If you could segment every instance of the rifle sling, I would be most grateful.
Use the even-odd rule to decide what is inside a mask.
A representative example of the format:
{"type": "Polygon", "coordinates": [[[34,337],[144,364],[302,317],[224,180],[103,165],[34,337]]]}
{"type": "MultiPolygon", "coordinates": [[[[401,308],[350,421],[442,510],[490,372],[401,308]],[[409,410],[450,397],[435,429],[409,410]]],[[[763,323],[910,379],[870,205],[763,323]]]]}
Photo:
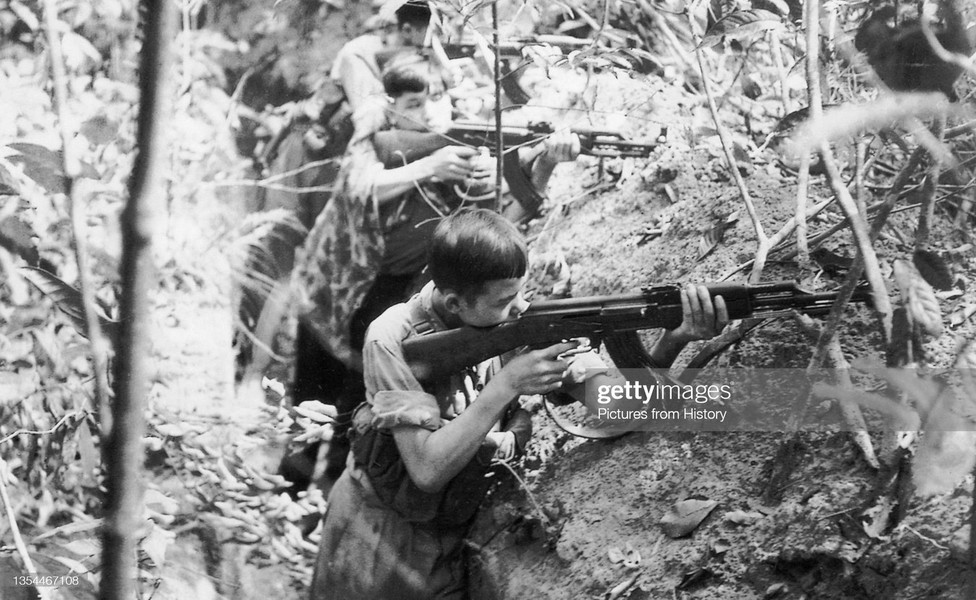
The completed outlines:
{"type": "Polygon", "coordinates": [[[528,167],[528,172],[523,168],[516,152],[506,154],[503,164],[503,176],[508,184],[511,193],[522,205],[528,214],[535,215],[544,202],[545,198],[535,187],[531,180],[531,172],[532,162],[528,167]]]}
{"type": "Polygon", "coordinates": [[[548,416],[559,429],[576,437],[587,439],[616,439],[630,433],[632,430],[621,431],[617,429],[611,430],[584,425],[577,425],[558,417],[552,409],[551,403],[548,395],[543,395],[543,405],[548,416]]]}

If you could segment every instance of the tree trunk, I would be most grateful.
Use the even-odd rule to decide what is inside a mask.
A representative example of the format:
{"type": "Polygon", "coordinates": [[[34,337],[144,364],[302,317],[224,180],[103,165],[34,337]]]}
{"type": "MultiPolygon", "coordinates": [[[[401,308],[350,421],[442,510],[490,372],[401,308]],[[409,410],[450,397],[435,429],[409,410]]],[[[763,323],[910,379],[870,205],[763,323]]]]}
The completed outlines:
{"type": "Polygon", "coordinates": [[[144,0],[145,36],[140,62],[140,100],[137,141],[138,153],[129,182],[129,200],[121,216],[123,251],[121,269],[122,291],[120,302],[121,326],[115,373],[113,417],[106,455],[107,483],[107,511],[103,535],[103,573],[100,589],[101,600],[129,600],[136,597],[137,570],[135,549],[142,511],[142,492],[140,475],[143,459],[142,444],[147,376],[149,331],[149,294],[155,280],[151,251],[154,209],[164,201],[162,169],[165,158],[164,134],[170,113],[168,98],[172,91],[166,83],[170,74],[170,46],[176,23],[175,5],[168,0],[144,0]]]}

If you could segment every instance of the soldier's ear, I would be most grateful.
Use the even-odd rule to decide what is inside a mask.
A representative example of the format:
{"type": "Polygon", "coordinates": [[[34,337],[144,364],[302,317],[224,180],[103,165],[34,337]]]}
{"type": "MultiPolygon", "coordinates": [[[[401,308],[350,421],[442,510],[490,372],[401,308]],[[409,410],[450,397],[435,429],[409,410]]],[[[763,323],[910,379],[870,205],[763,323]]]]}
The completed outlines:
{"type": "Polygon", "coordinates": [[[460,294],[453,290],[448,289],[443,291],[444,301],[444,307],[453,315],[458,315],[461,311],[464,305],[463,303],[463,299],[460,294]]]}

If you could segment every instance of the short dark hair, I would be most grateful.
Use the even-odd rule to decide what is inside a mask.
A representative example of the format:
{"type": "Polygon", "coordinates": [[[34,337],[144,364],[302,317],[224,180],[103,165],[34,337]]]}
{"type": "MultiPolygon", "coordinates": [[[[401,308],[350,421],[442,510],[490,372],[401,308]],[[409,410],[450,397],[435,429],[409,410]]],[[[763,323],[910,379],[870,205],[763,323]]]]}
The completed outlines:
{"type": "Polygon", "coordinates": [[[405,24],[410,24],[418,28],[424,28],[428,27],[431,16],[431,12],[427,0],[408,0],[395,11],[395,14],[398,26],[402,27],[405,24]]]}
{"type": "Polygon", "coordinates": [[[458,211],[441,220],[435,229],[428,248],[428,270],[436,286],[441,290],[452,290],[470,300],[482,291],[484,284],[494,280],[518,278],[526,274],[528,262],[528,253],[525,240],[515,225],[498,214],[489,210],[465,208],[458,211]]]}
{"type": "Polygon", "coordinates": [[[405,93],[415,93],[428,91],[431,77],[430,66],[424,57],[414,52],[398,53],[391,59],[385,68],[382,77],[385,94],[395,98],[405,93]]]}

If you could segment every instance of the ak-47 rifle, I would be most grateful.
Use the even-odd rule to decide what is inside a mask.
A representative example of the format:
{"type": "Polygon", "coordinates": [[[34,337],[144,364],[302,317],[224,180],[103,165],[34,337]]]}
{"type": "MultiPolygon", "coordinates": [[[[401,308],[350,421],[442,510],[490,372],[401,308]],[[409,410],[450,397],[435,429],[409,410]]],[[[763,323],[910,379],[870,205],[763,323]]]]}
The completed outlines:
{"type": "MultiPolygon", "coordinates": [[[[556,131],[550,123],[535,123],[524,126],[503,126],[500,131],[492,124],[457,120],[446,133],[389,129],[373,135],[373,144],[379,159],[386,168],[395,168],[426,156],[441,148],[452,145],[487,147],[491,153],[496,149],[497,136],[501,135],[503,149],[510,150],[540,141],[556,131]]],[[[601,157],[648,157],[659,144],[666,141],[667,129],[663,128],[653,143],[632,142],[626,139],[618,131],[579,127],[569,129],[579,137],[582,154],[601,157]]],[[[542,198],[519,163],[517,152],[506,152],[503,167],[503,174],[513,194],[524,202],[541,204],[542,198]]]]}
{"type": "MultiPolygon", "coordinates": [[[[412,336],[404,342],[403,349],[409,366],[419,380],[426,381],[438,376],[457,372],[485,360],[524,346],[543,347],[574,338],[589,338],[594,348],[603,342],[618,368],[657,368],[640,342],[636,331],[655,328],[674,329],[682,323],[681,288],[673,284],[647,288],[632,294],[534,302],[518,319],[487,328],[466,327],[412,336]]],[[[782,281],[755,285],[727,283],[706,284],[711,296],[723,296],[731,319],[762,318],[788,315],[794,310],[809,315],[822,315],[828,313],[837,296],[835,292],[810,293],[800,289],[794,282],[782,281]]],[[[857,289],[851,301],[866,302],[871,298],[868,289],[857,289]]]]}

